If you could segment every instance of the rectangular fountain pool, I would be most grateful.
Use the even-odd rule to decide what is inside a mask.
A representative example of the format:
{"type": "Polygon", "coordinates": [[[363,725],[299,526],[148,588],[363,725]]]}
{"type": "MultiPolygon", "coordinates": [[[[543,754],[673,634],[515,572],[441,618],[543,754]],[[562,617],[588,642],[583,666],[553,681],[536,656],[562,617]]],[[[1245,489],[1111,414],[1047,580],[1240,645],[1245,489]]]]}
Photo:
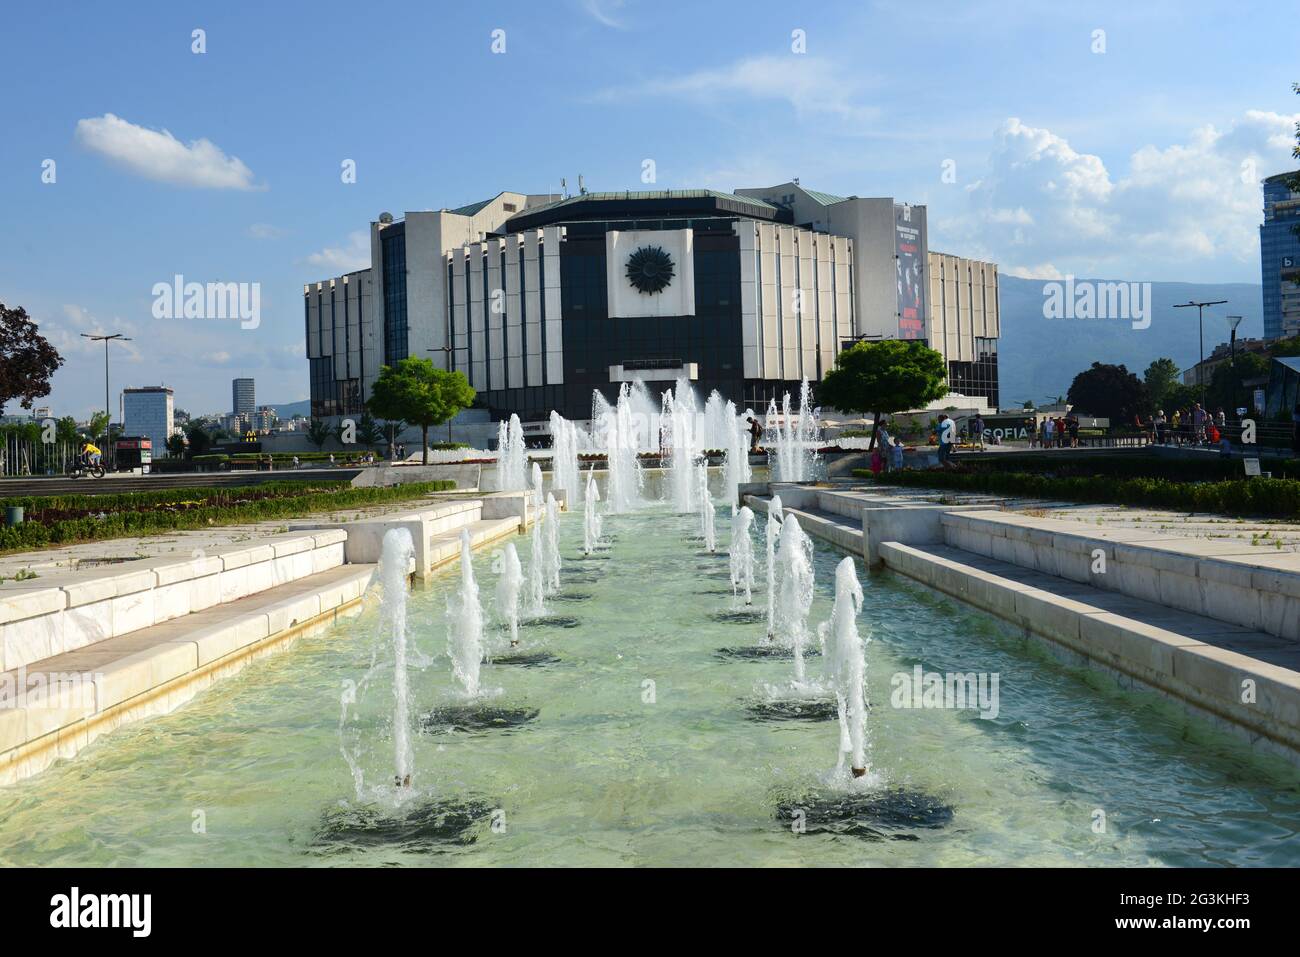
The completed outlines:
{"type": "MultiPolygon", "coordinates": [[[[602,518],[606,549],[584,558],[581,511],[561,517],[562,590],[548,600],[550,618],[522,622],[518,663],[486,662],[479,677],[501,719],[465,720],[447,655],[446,602],[461,580],[454,567],[410,596],[406,615],[412,721],[440,711],[451,718],[413,730],[411,795],[397,811],[357,801],[357,790],[392,788],[393,653],[372,598],[360,615],[260,662],[171,715],[120,730],[38,777],[0,791],[0,864],[11,865],[942,865],[1294,865],[1300,862],[1300,778],[1286,766],[1248,757],[1238,743],[1151,696],[1121,691],[1102,677],[1067,669],[982,614],[892,577],[868,577],[857,563],[865,598],[859,622],[867,644],[871,788],[851,795],[828,785],[841,740],[833,712],[765,709],[764,686],[789,683],[790,659],[722,651],[755,647],[765,637],[763,574],[758,574],[753,609],[736,608],[728,578],[729,509],[717,509],[719,554],[704,552],[697,517],[655,506],[602,518]],[[997,708],[902,707],[918,666],[921,674],[997,676],[997,708]],[[341,697],[356,696],[341,727],[341,697]]],[[[497,654],[507,651],[489,605],[503,555],[494,548],[474,556],[474,568],[489,616],[487,640],[497,654]]],[[[830,615],[834,570],[844,554],[817,542],[813,628],[830,615]]],[[[765,519],[754,521],[755,554],[762,560],[765,519]]],[[[533,563],[528,538],[514,541],[526,570],[533,563]]],[[[806,660],[810,679],[821,674],[822,657],[806,660]]]]}

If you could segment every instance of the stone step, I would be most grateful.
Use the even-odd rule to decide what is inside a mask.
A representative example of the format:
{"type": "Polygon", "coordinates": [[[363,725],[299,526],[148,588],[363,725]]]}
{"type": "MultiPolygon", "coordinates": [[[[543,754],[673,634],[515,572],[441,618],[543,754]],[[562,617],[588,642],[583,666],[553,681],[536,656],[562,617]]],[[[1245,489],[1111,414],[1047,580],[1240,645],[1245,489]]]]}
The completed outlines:
{"type": "Polygon", "coordinates": [[[89,646],[319,573],[343,564],[346,532],[340,529],[300,530],[264,536],[248,542],[213,546],[182,553],[102,565],[79,570],[47,572],[32,580],[0,582],[0,671],[13,669],[51,656],[89,646]]]}
{"type": "Polygon", "coordinates": [[[1157,691],[1182,703],[1186,709],[1244,737],[1252,747],[1300,764],[1300,644],[1275,635],[1075,581],[947,545],[906,545],[887,541],[879,547],[884,566],[991,613],[1064,651],[1067,662],[1106,670],[1126,684],[1157,691]]]}
{"type": "Polygon", "coordinates": [[[173,710],[218,679],[237,670],[258,654],[268,651],[309,627],[330,625],[342,610],[358,602],[375,573],[374,565],[348,565],[333,568],[238,599],[0,672],[0,785],[35,774],[58,758],[69,758],[100,735],[127,722],[173,710]]]}

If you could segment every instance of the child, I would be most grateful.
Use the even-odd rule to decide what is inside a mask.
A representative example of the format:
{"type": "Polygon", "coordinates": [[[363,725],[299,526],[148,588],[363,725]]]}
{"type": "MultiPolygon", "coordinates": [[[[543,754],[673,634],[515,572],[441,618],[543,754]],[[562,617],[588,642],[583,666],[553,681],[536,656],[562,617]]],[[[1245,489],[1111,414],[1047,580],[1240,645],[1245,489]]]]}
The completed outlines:
{"type": "Polygon", "coordinates": [[[884,467],[884,463],[880,448],[877,446],[872,453],[870,461],[870,467],[873,475],[879,475],[882,471],[884,467]]]}
{"type": "Polygon", "coordinates": [[[904,450],[900,439],[895,438],[890,452],[891,456],[891,469],[900,471],[903,467],[904,457],[904,450]]]}

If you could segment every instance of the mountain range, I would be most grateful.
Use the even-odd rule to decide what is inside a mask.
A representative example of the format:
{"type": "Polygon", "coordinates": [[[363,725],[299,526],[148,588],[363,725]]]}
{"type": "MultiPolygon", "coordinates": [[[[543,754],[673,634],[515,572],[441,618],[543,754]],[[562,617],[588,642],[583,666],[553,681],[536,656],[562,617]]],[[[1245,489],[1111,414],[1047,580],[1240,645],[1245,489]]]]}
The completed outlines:
{"type": "MultiPolygon", "coordinates": [[[[1239,339],[1263,337],[1261,285],[1245,283],[1213,284],[1177,282],[1150,282],[1150,324],[1138,329],[1130,319],[1102,318],[1049,318],[1052,300],[1065,296],[1068,287],[1061,281],[1023,279],[1002,275],[1000,281],[1001,335],[999,343],[1000,406],[1007,408],[1022,405],[1026,399],[1041,403],[1066,394],[1074,376],[1096,362],[1122,364],[1140,377],[1148,365],[1157,358],[1168,357],[1184,369],[1194,366],[1200,353],[1197,308],[1173,308],[1178,302],[1228,300],[1226,304],[1204,309],[1204,354],[1208,356],[1216,345],[1229,341],[1228,315],[1244,316],[1237,330],[1239,339]]],[[[1073,289],[1076,302],[1085,281],[1097,284],[1115,281],[1075,279],[1073,289]]]]}

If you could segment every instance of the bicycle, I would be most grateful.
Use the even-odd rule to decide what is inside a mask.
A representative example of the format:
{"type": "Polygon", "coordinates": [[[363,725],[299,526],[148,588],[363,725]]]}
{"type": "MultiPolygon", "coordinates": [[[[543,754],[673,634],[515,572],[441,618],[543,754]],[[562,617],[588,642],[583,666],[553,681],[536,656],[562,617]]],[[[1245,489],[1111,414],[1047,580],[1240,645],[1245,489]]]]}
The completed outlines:
{"type": "Polygon", "coordinates": [[[98,479],[105,477],[106,471],[102,464],[96,463],[86,463],[82,462],[72,472],[72,478],[93,477],[98,479]]]}

